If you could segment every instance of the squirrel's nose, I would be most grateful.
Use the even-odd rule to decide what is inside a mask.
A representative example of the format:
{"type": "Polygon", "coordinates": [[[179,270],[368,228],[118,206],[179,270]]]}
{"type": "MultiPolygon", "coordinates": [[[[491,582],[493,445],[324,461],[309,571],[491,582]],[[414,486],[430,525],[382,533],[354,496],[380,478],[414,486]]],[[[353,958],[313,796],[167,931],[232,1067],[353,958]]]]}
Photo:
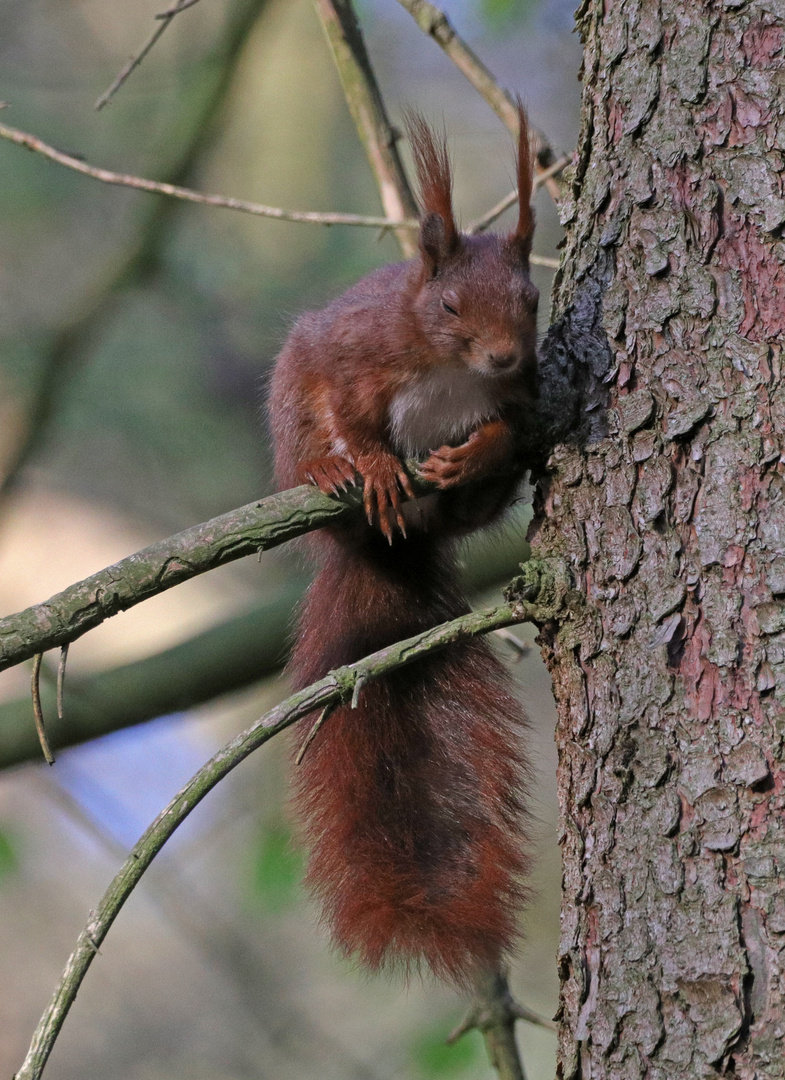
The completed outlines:
{"type": "Polygon", "coordinates": [[[493,369],[500,371],[510,370],[517,365],[519,358],[516,352],[488,352],[487,356],[489,362],[493,369]]]}

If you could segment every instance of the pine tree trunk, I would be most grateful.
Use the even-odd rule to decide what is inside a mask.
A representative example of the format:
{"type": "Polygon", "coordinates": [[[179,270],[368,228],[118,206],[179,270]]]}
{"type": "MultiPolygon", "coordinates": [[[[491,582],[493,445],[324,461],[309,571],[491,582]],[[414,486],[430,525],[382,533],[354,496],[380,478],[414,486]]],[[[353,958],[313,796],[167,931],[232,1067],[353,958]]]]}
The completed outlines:
{"type": "Polygon", "coordinates": [[[782,2],[674,0],[585,1],[577,15],[585,46],[582,130],[568,207],[566,260],[556,287],[554,324],[543,349],[551,404],[564,430],[541,491],[534,554],[563,557],[585,602],[566,623],[544,627],[542,638],[557,697],[563,879],[560,1075],[564,1080],[656,1080],[785,1077],[785,602],[785,395],[781,380],[781,349],[785,315],[785,202],[782,189],[785,103],[782,2]]]}

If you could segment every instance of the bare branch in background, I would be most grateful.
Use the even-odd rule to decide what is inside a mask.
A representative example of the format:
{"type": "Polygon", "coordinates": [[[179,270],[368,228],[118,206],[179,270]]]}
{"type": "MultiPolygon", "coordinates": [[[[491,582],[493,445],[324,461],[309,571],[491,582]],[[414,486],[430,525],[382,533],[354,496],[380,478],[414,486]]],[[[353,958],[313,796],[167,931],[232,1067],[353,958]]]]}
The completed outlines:
{"type": "MultiPolygon", "coordinates": [[[[233,986],[241,1009],[233,1012],[230,1020],[238,1025],[237,1036],[241,1041],[250,1066],[257,1066],[268,1039],[312,1071],[317,1061],[328,1059],[338,1067],[341,1075],[354,1080],[379,1080],[379,1074],[360,1060],[337,1039],[302,1010],[300,1003],[294,1000],[264,958],[264,940],[256,922],[252,933],[243,933],[241,926],[214,906],[194,885],[193,880],[184,880],[179,866],[169,858],[167,865],[159,865],[145,879],[147,897],[152,899],[162,916],[207,963],[233,986]],[[261,999],[265,1002],[264,1013],[258,1008],[261,999]]],[[[47,770],[35,772],[33,779],[56,808],[101,846],[113,865],[121,864],[127,856],[127,847],[47,770]]],[[[91,787],[100,793],[103,806],[108,796],[107,791],[91,777],[91,787]]]]}
{"type": "MultiPolygon", "coordinates": [[[[397,149],[398,134],[389,121],[382,96],[377,83],[351,0],[315,0],[315,6],[329,43],[350,111],[379,188],[383,207],[388,218],[400,223],[419,216],[418,208],[397,149]]],[[[403,253],[407,258],[416,254],[418,246],[417,238],[400,226],[394,230],[403,253]]]]}
{"type": "Polygon", "coordinates": [[[377,229],[396,226],[410,230],[417,230],[420,224],[416,218],[402,221],[379,217],[368,217],[360,215],[328,212],[292,211],[268,206],[249,201],[198,192],[181,186],[120,173],[87,164],[81,159],[58,150],[32,135],[4,125],[0,123],[0,137],[40,154],[53,161],[104,183],[121,186],[199,204],[236,210],[258,216],[293,222],[326,225],[346,225],[370,227],[377,229]]]}
{"type": "MultiPolygon", "coordinates": [[[[444,12],[427,0],[398,0],[412,16],[423,31],[433,38],[499,117],[517,140],[518,134],[518,106],[515,98],[500,86],[492,74],[455,30],[444,12]]],[[[545,136],[535,128],[530,128],[535,150],[535,167],[538,172],[544,172],[553,162],[555,155],[545,136]]],[[[547,189],[557,203],[562,193],[556,178],[552,177],[546,183],[547,189]]]]}
{"type": "Polygon", "coordinates": [[[109,88],[98,99],[95,104],[95,109],[100,110],[108,103],[133,72],[150,52],[176,15],[187,8],[193,6],[198,0],[177,0],[177,4],[168,11],[156,16],[162,22],[156,28],[140,51],[126,64],[109,88]]]}
{"type": "MultiPolygon", "coordinates": [[[[464,231],[469,235],[475,235],[485,231],[492,224],[508,209],[517,202],[518,193],[516,188],[484,214],[467,225],[464,231]]],[[[559,175],[570,162],[570,157],[563,156],[547,168],[537,173],[533,179],[532,190],[532,195],[550,179],[559,175]]],[[[558,259],[555,265],[558,269],[558,259]]]]}
{"type": "MultiPolygon", "coordinates": [[[[253,215],[293,222],[315,224],[326,226],[343,225],[395,230],[397,236],[403,229],[412,234],[419,229],[419,219],[394,219],[335,212],[292,211],[223,196],[202,193],[180,186],[119,173],[90,165],[45,143],[31,134],[0,124],[0,137],[40,154],[47,158],[99,181],[199,204],[235,210],[253,215]]],[[[484,215],[469,225],[465,231],[470,234],[483,231],[517,200],[517,191],[512,193],[484,215]]],[[[558,269],[560,260],[544,256],[531,255],[532,264],[558,269]]],[[[549,177],[555,175],[565,167],[569,159],[563,158],[546,171],[549,177]]],[[[415,251],[417,246],[415,238],[409,246],[415,251]]]]}
{"type": "Polygon", "coordinates": [[[154,15],[156,19],[167,19],[196,4],[200,0],[181,0],[176,5],[163,12],[154,15]]]}
{"type": "Polygon", "coordinates": [[[190,813],[221,780],[256,749],[278,733],[318,708],[349,699],[358,680],[378,677],[413,662],[428,653],[473,636],[539,617],[540,610],[532,603],[507,603],[487,612],[474,612],[381,650],[355,663],[335,670],[319,681],[287,699],[230,742],[204,765],[158,816],[134,847],[81,933],[52,999],[36,1029],[24,1062],[14,1080],[36,1080],[40,1077],[74,999],[96,953],[122,907],[161,848],[190,813]]]}
{"type": "MultiPolygon", "coordinates": [[[[13,451],[8,457],[0,483],[0,510],[16,485],[23,470],[45,438],[67,381],[89,356],[92,343],[126,289],[144,282],[157,271],[161,253],[167,241],[179,202],[163,200],[152,205],[140,222],[133,240],[125,251],[112,259],[110,267],[97,274],[95,286],[71,317],[64,320],[52,337],[42,362],[36,388],[24,419],[22,433],[13,451]]],[[[218,121],[232,85],[239,60],[251,29],[268,5],[269,0],[243,0],[237,4],[224,37],[215,44],[214,55],[218,63],[219,76],[201,102],[190,124],[190,135],[168,171],[168,181],[176,185],[188,179],[218,133],[218,121]]]]}

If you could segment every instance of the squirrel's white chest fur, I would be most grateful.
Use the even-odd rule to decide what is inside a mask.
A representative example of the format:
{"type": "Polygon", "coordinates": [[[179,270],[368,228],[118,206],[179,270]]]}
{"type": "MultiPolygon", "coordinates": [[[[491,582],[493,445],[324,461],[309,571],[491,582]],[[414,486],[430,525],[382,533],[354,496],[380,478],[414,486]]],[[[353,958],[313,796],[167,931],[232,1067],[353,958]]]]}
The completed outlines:
{"type": "Polygon", "coordinates": [[[491,418],[499,410],[491,379],[467,368],[436,368],[413,380],[393,397],[389,412],[390,433],[395,451],[402,456],[420,455],[445,444],[459,444],[484,420],[491,418]]]}

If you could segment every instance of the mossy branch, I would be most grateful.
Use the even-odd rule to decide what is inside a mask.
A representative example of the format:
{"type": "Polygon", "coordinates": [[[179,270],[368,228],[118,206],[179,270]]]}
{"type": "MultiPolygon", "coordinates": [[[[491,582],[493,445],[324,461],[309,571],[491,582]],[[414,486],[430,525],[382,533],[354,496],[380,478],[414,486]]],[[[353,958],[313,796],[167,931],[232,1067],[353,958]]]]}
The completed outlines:
{"type": "MultiPolygon", "coordinates": [[[[220,696],[241,690],[278,671],[287,659],[293,615],[307,581],[294,579],[253,606],[157,654],[86,675],[68,675],[62,720],[56,707],[54,677],[42,679],[41,696],[50,744],[57,751],[160,716],[195,708],[220,696]]],[[[528,556],[528,546],[523,538],[527,519],[526,511],[510,518],[503,543],[498,534],[480,534],[469,538],[461,550],[460,573],[462,588],[469,594],[509,581],[528,556]]],[[[0,704],[0,769],[41,758],[41,749],[31,718],[30,694],[0,704]]]]}
{"type": "Polygon", "coordinates": [[[538,617],[536,603],[523,600],[506,603],[486,612],[473,612],[385,648],[357,662],[332,671],[322,679],[287,699],[231,741],[202,767],[159,815],[136,844],[81,932],[51,1001],[37,1027],[25,1060],[14,1080],[37,1080],[41,1074],[80,986],[101,944],[122,907],[161,848],[190,813],[223,778],[256,749],[280,732],[316,709],[350,700],[357,685],[414,662],[425,655],[461,640],[538,617]]]}
{"type": "MultiPolygon", "coordinates": [[[[33,656],[76,639],[114,615],[216,567],[277,546],[314,529],[347,521],[359,512],[362,496],[357,488],[339,496],[325,496],[313,486],[302,486],[255,502],[195,526],[152,545],[71,586],[46,601],[0,620],[0,672],[33,656]]],[[[426,494],[433,486],[412,478],[417,494],[426,494]]]]}

